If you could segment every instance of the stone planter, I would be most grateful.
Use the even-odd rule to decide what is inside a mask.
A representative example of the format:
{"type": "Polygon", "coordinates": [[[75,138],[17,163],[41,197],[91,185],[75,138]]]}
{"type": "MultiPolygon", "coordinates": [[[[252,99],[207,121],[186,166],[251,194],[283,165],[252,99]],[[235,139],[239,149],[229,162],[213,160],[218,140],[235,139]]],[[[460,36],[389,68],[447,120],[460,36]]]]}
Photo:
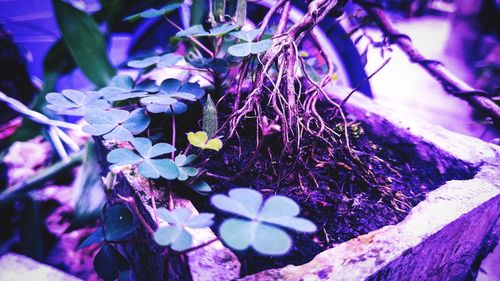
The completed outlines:
{"type": "MultiPolygon", "coordinates": [[[[473,138],[450,132],[432,124],[423,124],[390,112],[360,95],[354,95],[348,102],[346,111],[364,123],[376,135],[389,144],[410,147],[415,151],[414,157],[419,157],[437,168],[443,174],[453,171],[475,171],[469,180],[450,180],[440,187],[428,193],[426,199],[418,204],[402,222],[384,227],[340,244],[319,254],[311,261],[303,265],[267,270],[241,279],[244,280],[463,280],[474,275],[480,260],[495,244],[500,231],[498,219],[500,200],[500,148],[473,138]]],[[[169,276],[170,280],[228,280],[238,278],[240,265],[233,253],[223,246],[219,241],[207,247],[189,253],[187,257],[179,256],[166,262],[174,265],[174,273],[169,276]]],[[[136,272],[141,272],[141,276],[135,276],[139,280],[166,280],[160,248],[152,242],[146,247],[128,247],[124,248],[136,272]]],[[[147,220],[152,224],[151,209],[147,203],[149,199],[143,190],[147,182],[138,182],[138,177],[124,176],[115,191],[122,194],[135,196],[136,200],[143,203],[140,210],[147,215],[147,220]]],[[[194,246],[215,237],[209,229],[194,233],[194,246]]],[[[176,204],[193,207],[189,202],[178,200],[176,204]]],[[[146,237],[147,233],[140,230],[138,235],[146,237]]]]}

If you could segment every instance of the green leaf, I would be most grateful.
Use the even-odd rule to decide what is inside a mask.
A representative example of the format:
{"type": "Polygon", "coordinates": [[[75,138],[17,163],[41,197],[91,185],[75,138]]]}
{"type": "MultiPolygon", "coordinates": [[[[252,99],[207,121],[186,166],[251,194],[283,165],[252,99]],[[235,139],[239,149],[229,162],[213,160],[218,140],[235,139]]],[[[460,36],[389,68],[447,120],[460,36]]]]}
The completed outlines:
{"type": "Polygon", "coordinates": [[[107,161],[115,165],[111,167],[127,165],[138,165],[138,170],[141,175],[147,178],[153,178],[155,179],[161,177],[171,180],[177,178],[179,175],[179,170],[176,164],[171,159],[152,159],[152,158],[164,155],[175,151],[175,149],[172,145],[165,143],[158,143],[153,146],[150,140],[146,138],[135,138],[130,141],[137,151],[138,151],[139,155],[127,148],[120,148],[110,151],[107,156],[107,161]]]}
{"type": "Polygon", "coordinates": [[[52,0],[55,16],[64,41],[74,59],[85,75],[98,87],[104,87],[111,79],[114,76],[115,70],[108,60],[106,53],[107,49],[105,39],[99,29],[98,25],[91,16],[60,0],[52,0]]]}
{"type": "Polygon", "coordinates": [[[116,205],[106,210],[104,221],[105,233],[105,239],[109,241],[118,241],[125,238],[132,233],[135,229],[135,227],[132,214],[127,208],[122,205],[116,205]]]}
{"type": "Polygon", "coordinates": [[[217,138],[214,138],[209,140],[208,137],[207,133],[203,131],[199,131],[195,133],[191,132],[190,131],[187,135],[188,140],[190,144],[196,147],[198,147],[202,149],[210,149],[218,151],[222,148],[223,145],[221,140],[217,138]]]}
{"type": "Polygon", "coordinates": [[[84,93],[80,91],[72,90],[63,90],[62,93],[48,93],[46,96],[46,100],[49,104],[46,107],[50,109],[64,115],[83,116],[88,112],[92,110],[102,109],[106,109],[112,107],[106,100],[102,99],[100,94],[96,92],[92,92],[84,93]]]}
{"type": "Polygon", "coordinates": [[[124,19],[126,21],[134,21],[138,20],[142,18],[150,18],[159,17],[170,13],[174,11],[182,6],[182,3],[170,3],[160,9],[153,9],[155,8],[148,9],[142,12],[129,16],[124,19]]]}
{"type": "Polygon", "coordinates": [[[263,254],[270,255],[282,255],[288,252],[291,247],[291,238],[281,229],[254,221],[231,218],[224,221],[221,226],[219,231],[222,240],[230,247],[237,250],[243,250],[251,246],[257,251],[263,254]]]}
{"type": "Polygon", "coordinates": [[[204,29],[202,25],[195,25],[188,28],[188,29],[177,32],[176,37],[201,37],[205,36],[210,37],[217,37],[222,36],[236,29],[237,27],[238,26],[232,24],[226,23],[222,24],[221,24],[214,27],[208,32],[204,29]]]}
{"type": "Polygon", "coordinates": [[[85,147],[86,154],[81,169],[80,168],[73,186],[75,188],[76,200],[73,219],[71,226],[82,225],[91,220],[99,217],[100,211],[102,208],[106,199],[103,183],[101,177],[101,170],[96,151],[95,145],[93,141],[88,141],[85,147]]]}
{"type": "Polygon", "coordinates": [[[154,234],[154,239],[160,246],[169,246],[174,250],[179,251],[183,251],[189,248],[192,242],[192,237],[185,229],[185,227],[196,228],[202,228],[207,227],[213,224],[213,214],[204,213],[193,216],[191,210],[184,208],[178,208],[171,211],[161,207],[158,211],[158,216],[170,224],[169,226],[159,228],[154,234]]]}
{"type": "Polygon", "coordinates": [[[90,111],[85,115],[85,119],[90,124],[83,126],[83,131],[95,136],[103,136],[106,140],[124,141],[131,140],[133,136],[142,132],[149,126],[150,121],[150,117],[146,115],[144,109],[139,108],[131,112],[123,110],[118,110],[102,111],[98,110],[90,111]]]}
{"type": "Polygon", "coordinates": [[[111,151],[107,154],[107,161],[115,164],[112,166],[121,166],[131,164],[129,165],[134,165],[142,161],[143,159],[132,151],[126,148],[119,148],[111,151]]]}
{"type": "Polygon", "coordinates": [[[264,254],[271,255],[282,255],[287,253],[291,247],[292,244],[289,235],[284,231],[278,228],[268,225],[261,223],[260,222],[254,230],[255,231],[253,236],[252,247],[257,251],[264,254]]]}
{"type": "Polygon", "coordinates": [[[97,243],[100,243],[105,241],[104,236],[104,232],[102,227],[99,227],[92,233],[79,245],[78,249],[81,249],[97,243]]]}
{"type": "Polygon", "coordinates": [[[262,30],[258,29],[254,29],[254,30],[245,31],[241,30],[242,31],[231,32],[230,35],[242,40],[249,42],[250,42],[254,41],[257,36],[260,32],[262,30]]]}
{"type": "Polygon", "coordinates": [[[145,105],[148,111],[154,113],[181,114],[187,110],[187,105],[183,101],[194,101],[204,97],[205,91],[196,83],[189,83],[189,82],[182,84],[178,79],[165,79],[160,86],[160,91],[156,94],[145,97],[140,100],[141,104],[145,105]]]}
{"type": "Polygon", "coordinates": [[[197,68],[201,68],[210,69],[218,73],[227,73],[229,70],[229,65],[227,61],[223,59],[216,58],[214,59],[201,57],[198,57],[194,58],[186,58],[186,61],[193,66],[197,68]]]}
{"type": "Polygon", "coordinates": [[[154,239],[159,245],[163,246],[167,246],[171,244],[177,239],[179,235],[182,230],[182,227],[176,226],[168,226],[164,227],[161,227],[156,230],[154,234],[154,239]]]}
{"type": "Polygon", "coordinates": [[[182,154],[180,154],[175,157],[175,164],[176,164],[179,171],[179,175],[178,175],[177,179],[181,181],[184,181],[188,179],[188,177],[193,177],[197,175],[198,175],[198,169],[193,167],[189,167],[186,165],[188,165],[194,160],[196,156],[195,155],[191,155],[187,156],[182,154]]]}
{"type": "Polygon", "coordinates": [[[221,210],[242,216],[250,219],[254,219],[258,216],[263,200],[262,195],[258,192],[254,190],[246,188],[238,188],[230,190],[229,196],[220,194],[213,196],[211,201],[214,206],[221,210]]]}
{"type": "Polygon", "coordinates": [[[132,78],[127,75],[118,75],[113,78],[107,87],[100,89],[99,92],[105,99],[111,102],[147,96],[150,93],[155,93],[159,91],[159,87],[151,80],[146,80],[136,85],[132,78]]]}
{"type": "Polygon", "coordinates": [[[284,196],[275,195],[269,198],[261,208],[259,218],[282,217],[286,217],[284,216],[293,217],[299,214],[300,210],[299,206],[292,200],[284,196]]]}
{"type": "Polygon", "coordinates": [[[161,56],[154,56],[145,58],[141,60],[133,60],[128,62],[127,64],[129,67],[136,68],[146,68],[151,67],[156,65],[158,67],[169,67],[175,65],[178,61],[182,59],[183,57],[179,55],[171,53],[168,53],[161,56]]]}
{"type": "Polygon", "coordinates": [[[103,279],[107,281],[115,280],[118,276],[121,271],[127,271],[131,268],[129,264],[125,257],[118,252],[113,246],[109,245],[104,245],[99,251],[96,255],[93,262],[96,273],[103,279]]]}
{"type": "Polygon", "coordinates": [[[254,229],[258,223],[246,220],[232,218],[224,221],[221,225],[219,231],[220,236],[223,241],[230,247],[236,250],[243,250],[249,247],[253,240],[254,229]]]}
{"type": "Polygon", "coordinates": [[[236,44],[228,48],[228,52],[232,55],[238,57],[245,57],[252,54],[258,54],[263,53],[269,49],[272,45],[273,43],[271,39],[261,40],[263,41],[253,42],[248,42],[236,44]]]}
{"type": "Polygon", "coordinates": [[[230,191],[229,196],[223,195],[217,195],[213,196],[211,202],[215,207],[224,211],[238,215],[247,219],[229,219],[223,222],[220,228],[220,234],[223,241],[229,246],[237,250],[242,250],[251,246],[257,251],[264,254],[273,255],[281,255],[286,253],[291,247],[291,239],[280,227],[288,228],[302,232],[314,232],[317,230],[315,225],[307,219],[295,217],[300,211],[298,205],[292,200],[283,196],[272,196],[263,202],[262,195],[257,191],[245,188],[238,188],[230,191]]]}

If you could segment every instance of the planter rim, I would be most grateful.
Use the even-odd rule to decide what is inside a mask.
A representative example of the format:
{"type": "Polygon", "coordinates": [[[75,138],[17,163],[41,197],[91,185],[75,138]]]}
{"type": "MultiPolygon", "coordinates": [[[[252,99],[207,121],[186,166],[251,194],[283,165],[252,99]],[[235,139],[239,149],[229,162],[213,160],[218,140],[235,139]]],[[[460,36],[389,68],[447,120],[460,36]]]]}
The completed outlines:
{"type": "MultiPolygon", "coordinates": [[[[436,269],[441,270],[447,266],[446,262],[442,264],[435,260],[422,263],[420,267],[400,265],[414,251],[422,251],[430,239],[439,240],[442,233],[450,226],[466,224],[465,218],[474,211],[489,217],[475,237],[484,238],[489,231],[498,238],[500,230],[498,223],[500,200],[500,147],[472,137],[449,131],[437,125],[417,121],[385,108],[357,92],[346,103],[347,111],[359,120],[370,122],[376,126],[391,126],[398,130],[400,138],[437,149],[454,159],[476,168],[477,172],[471,180],[451,180],[427,194],[425,199],[415,206],[404,220],[394,225],[388,225],[337,245],[320,253],[309,262],[299,266],[289,265],[282,268],[271,269],[241,278],[240,280],[419,280],[444,280],[442,275],[431,276],[436,269]],[[401,266],[408,266],[408,272],[402,272],[401,266]]],[[[328,93],[350,92],[349,88],[333,87],[328,89],[328,93]]],[[[464,235],[457,238],[460,243],[468,243],[468,237],[464,235]]],[[[391,130],[380,134],[392,134],[391,130]]],[[[475,243],[483,243],[482,239],[475,243]]],[[[457,261],[452,260],[450,264],[457,261]]]]}

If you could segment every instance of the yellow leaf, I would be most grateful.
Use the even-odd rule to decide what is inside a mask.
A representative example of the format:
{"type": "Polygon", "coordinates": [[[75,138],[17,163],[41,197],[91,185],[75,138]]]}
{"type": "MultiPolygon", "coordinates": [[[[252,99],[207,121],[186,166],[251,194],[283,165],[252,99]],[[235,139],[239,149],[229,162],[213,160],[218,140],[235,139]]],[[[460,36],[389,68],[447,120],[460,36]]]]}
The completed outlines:
{"type": "Polygon", "coordinates": [[[214,138],[207,142],[205,146],[206,149],[212,149],[218,151],[222,148],[223,144],[221,140],[217,138],[214,138]]]}
{"type": "Polygon", "coordinates": [[[195,133],[191,132],[188,133],[187,136],[189,143],[196,147],[204,148],[207,142],[208,138],[208,136],[206,132],[202,131],[199,131],[195,133]]]}

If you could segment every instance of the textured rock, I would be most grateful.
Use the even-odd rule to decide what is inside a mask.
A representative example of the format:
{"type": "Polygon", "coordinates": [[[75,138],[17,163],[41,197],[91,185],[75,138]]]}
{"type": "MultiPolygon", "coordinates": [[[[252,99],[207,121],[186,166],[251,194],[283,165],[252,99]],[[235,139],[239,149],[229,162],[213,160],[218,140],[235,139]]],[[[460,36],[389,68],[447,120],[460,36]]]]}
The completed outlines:
{"type": "Polygon", "coordinates": [[[36,173],[38,169],[42,167],[49,159],[51,154],[50,144],[43,141],[42,137],[37,137],[29,141],[23,142],[14,142],[9,149],[7,153],[2,160],[6,165],[8,169],[8,185],[11,186],[28,178],[36,173]]]}
{"type": "Polygon", "coordinates": [[[22,255],[12,253],[8,253],[0,258],[0,281],[36,280],[39,281],[80,281],[82,280],[50,266],[40,263],[32,259],[22,255]]]}
{"type": "Polygon", "coordinates": [[[447,131],[437,126],[417,122],[407,117],[403,118],[377,105],[361,96],[354,96],[350,101],[347,111],[370,125],[373,131],[388,142],[413,144],[416,148],[417,157],[432,158],[444,173],[451,166],[461,165],[473,167],[478,171],[472,180],[450,181],[428,194],[426,199],[414,208],[404,221],[396,225],[384,227],[341,244],[319,254],[309,263],[299,266],[289,266],[279,269],[268,270],[242,279],[243,280],[425,280],[462,280],[475,278],[473,269],[483,255],[498,237],[500,231],[498,223],[500,200],[500,175],[498,171],[500,164],[500,150],[498,146],[488,144],[476,139],[447,131]]]}

